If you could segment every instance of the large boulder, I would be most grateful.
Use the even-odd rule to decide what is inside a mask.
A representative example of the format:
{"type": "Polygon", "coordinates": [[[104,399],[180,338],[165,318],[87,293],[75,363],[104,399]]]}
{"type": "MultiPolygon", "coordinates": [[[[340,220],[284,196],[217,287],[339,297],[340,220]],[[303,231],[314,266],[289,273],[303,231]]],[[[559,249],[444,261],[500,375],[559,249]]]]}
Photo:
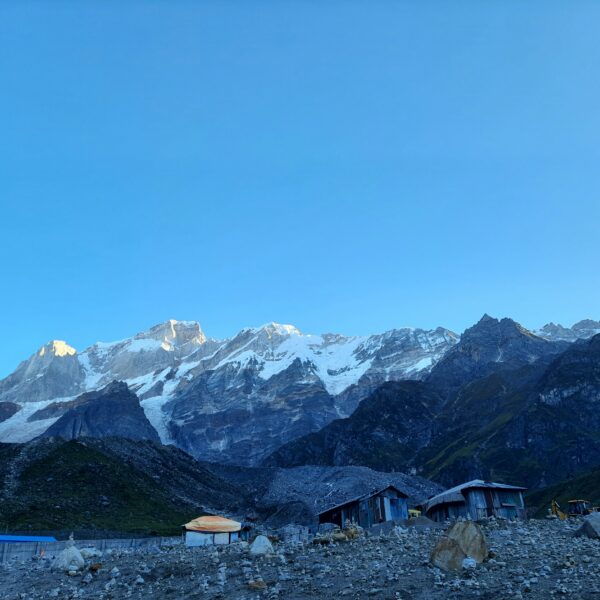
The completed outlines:
{"type": "Polygon", "coordinates": [[[80,551],[74,545],[70,545],[57,555],[52,564],[52,569],[65,572],[75,572],[84,568],[85,561],[80,551]]]}
{"type": "Polygon", "coordinates": [[[480,526],[472,521],[462,521],[454,524],[450,529],[447,534],[450,539],[454,539],[465,553],[468,556],[480,563],[488,557],[488,550],[484,534],[480,526]]]}
{"type": "Polygon", "coordinates": [[[438,542],[432,551],[430,558],[431,563],[435,566],[445,571],[456,571],[461,569],[463,560],[468,556],[462,550],[456,541],[447,537],[443,537],[438,542]]]}
{"type": "Polygon", "coordinates": [[[258,535],[250,546],[250,553],[256,555],[260,555],[264,554],[273,553],[274,549],[270,541],[267,537],[263,535],[258,535]]]}
{"type": "Polygon", "coordinates": [[[576,531],[576,536],[583,536],[594,539],[600,539],[600,513],[594,512],[584,518],[584,520],[580,528],[576,531]]]}
{"type": "Polygon", "coordinates": [[[440,539],[438,543],[432,551],[430,559],[435,566],[446,571],[460,570],[463,566],[463,561],[468,557],[480,564],[488,555],[488,551],[485,537],[479,525],[471,521],[456,522],[449,530],[446,536],[440,539]]]}

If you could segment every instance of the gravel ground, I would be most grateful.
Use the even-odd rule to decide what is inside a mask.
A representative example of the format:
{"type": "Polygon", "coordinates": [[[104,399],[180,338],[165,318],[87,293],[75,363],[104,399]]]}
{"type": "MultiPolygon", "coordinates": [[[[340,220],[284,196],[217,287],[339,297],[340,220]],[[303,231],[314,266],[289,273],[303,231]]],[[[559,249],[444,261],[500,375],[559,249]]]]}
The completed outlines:
{"type": "Polygon", "coordinates": [[[109,599],[131,598],[140,599],[226,598],[239,599],[298,599],[343,597],[352,598],[418,599],[453,598],[529,598],[534,599],[563,598],[600,598],[600,541],[574,537],[573,533],[580,523],[550,520],[524,522],[494,521],[482,525],[492,556],[472,572],[444,573],[429,564],[429,553],[444,530],[397,529],[385,536],[365,536],[355,540],[325,545],[276,542],[273,554],[257,556],[251,554],[246,544],[219,547],[187,549],[182,546],[138,551],[118,551],[87,559],[83,571],[72,576],[51,569],[51,557],[0,566],[0,599],[78,598],[109,599]]]}

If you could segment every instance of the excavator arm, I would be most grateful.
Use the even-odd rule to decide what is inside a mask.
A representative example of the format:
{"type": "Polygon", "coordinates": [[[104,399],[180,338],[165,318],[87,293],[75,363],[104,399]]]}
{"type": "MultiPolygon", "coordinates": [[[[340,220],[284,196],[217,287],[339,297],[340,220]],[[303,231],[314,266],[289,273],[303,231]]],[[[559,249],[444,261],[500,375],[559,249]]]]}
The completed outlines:
{"type": "Polygon", "coordinates": [[[560,510],[560,506],[556,500],[553,500],[551,504],[551,512],[561,520],[563,520],[567,519],[567,515],[560,510]]]}

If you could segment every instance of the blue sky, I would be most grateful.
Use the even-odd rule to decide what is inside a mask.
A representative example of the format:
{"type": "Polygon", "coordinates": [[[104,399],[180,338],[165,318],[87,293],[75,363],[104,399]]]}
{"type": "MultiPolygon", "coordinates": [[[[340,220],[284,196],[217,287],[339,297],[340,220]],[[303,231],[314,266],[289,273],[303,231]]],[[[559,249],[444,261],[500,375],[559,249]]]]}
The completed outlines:
{"type": "Polygon", "coordinates": [[[48,339],[65,339],[79,350],[97,340],[120,339],[168,318],[199,320],[208,336],[220,337],[268,321],[291,322],[307,332],[369,333],[406,325],[463,329],[485,313],[512,317],[533,328],[551,320],[567,324],[584,317],[600,318],[600,168],[600,47],[597,34],[600,6],[597,2],[445,1],[161,1],[32,2],[4,0],[0,5],[0,262],[3,284],[0,305],[4,343],[0,345],[0,375],[7,373],[48,339]]]}

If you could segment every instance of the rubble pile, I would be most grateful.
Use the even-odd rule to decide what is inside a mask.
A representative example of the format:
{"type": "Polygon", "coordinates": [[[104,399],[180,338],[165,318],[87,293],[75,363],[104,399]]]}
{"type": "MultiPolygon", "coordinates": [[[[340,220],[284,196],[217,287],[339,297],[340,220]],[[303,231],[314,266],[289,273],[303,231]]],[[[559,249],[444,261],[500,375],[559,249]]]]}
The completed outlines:
{"type": "Polygon", "coordinates": [[[400,527],[375,535],[369,530],[331,531],[326,543],[271,537],[259,538],[252,544],[241,542],[230,545],[189,548],[179,545],[99,553],[88,549],[80,553],[85,563],[83,568],[65,570],[53,568],[55,557],[48,555],[20,563],[13,562],[0,566],[0,598],[8,600],[73,599],[160,599],[201,598],[254,600],[330,598],[334,597],[398,599],[464,598],[533,599],[563,598],[588,599],[600,598],[600,540],[576,534],[583,521],[536,520],[519,522],[491,519],[474,528],[469,524],[457,524],[453,533],[450,528],[400,527]],[[463,551],[460,567],[446,570],[433,565],[431,552],[444,540],[454,540],[463,551]],[[478,556],[485,543],[487,557],[478,556]]]}

